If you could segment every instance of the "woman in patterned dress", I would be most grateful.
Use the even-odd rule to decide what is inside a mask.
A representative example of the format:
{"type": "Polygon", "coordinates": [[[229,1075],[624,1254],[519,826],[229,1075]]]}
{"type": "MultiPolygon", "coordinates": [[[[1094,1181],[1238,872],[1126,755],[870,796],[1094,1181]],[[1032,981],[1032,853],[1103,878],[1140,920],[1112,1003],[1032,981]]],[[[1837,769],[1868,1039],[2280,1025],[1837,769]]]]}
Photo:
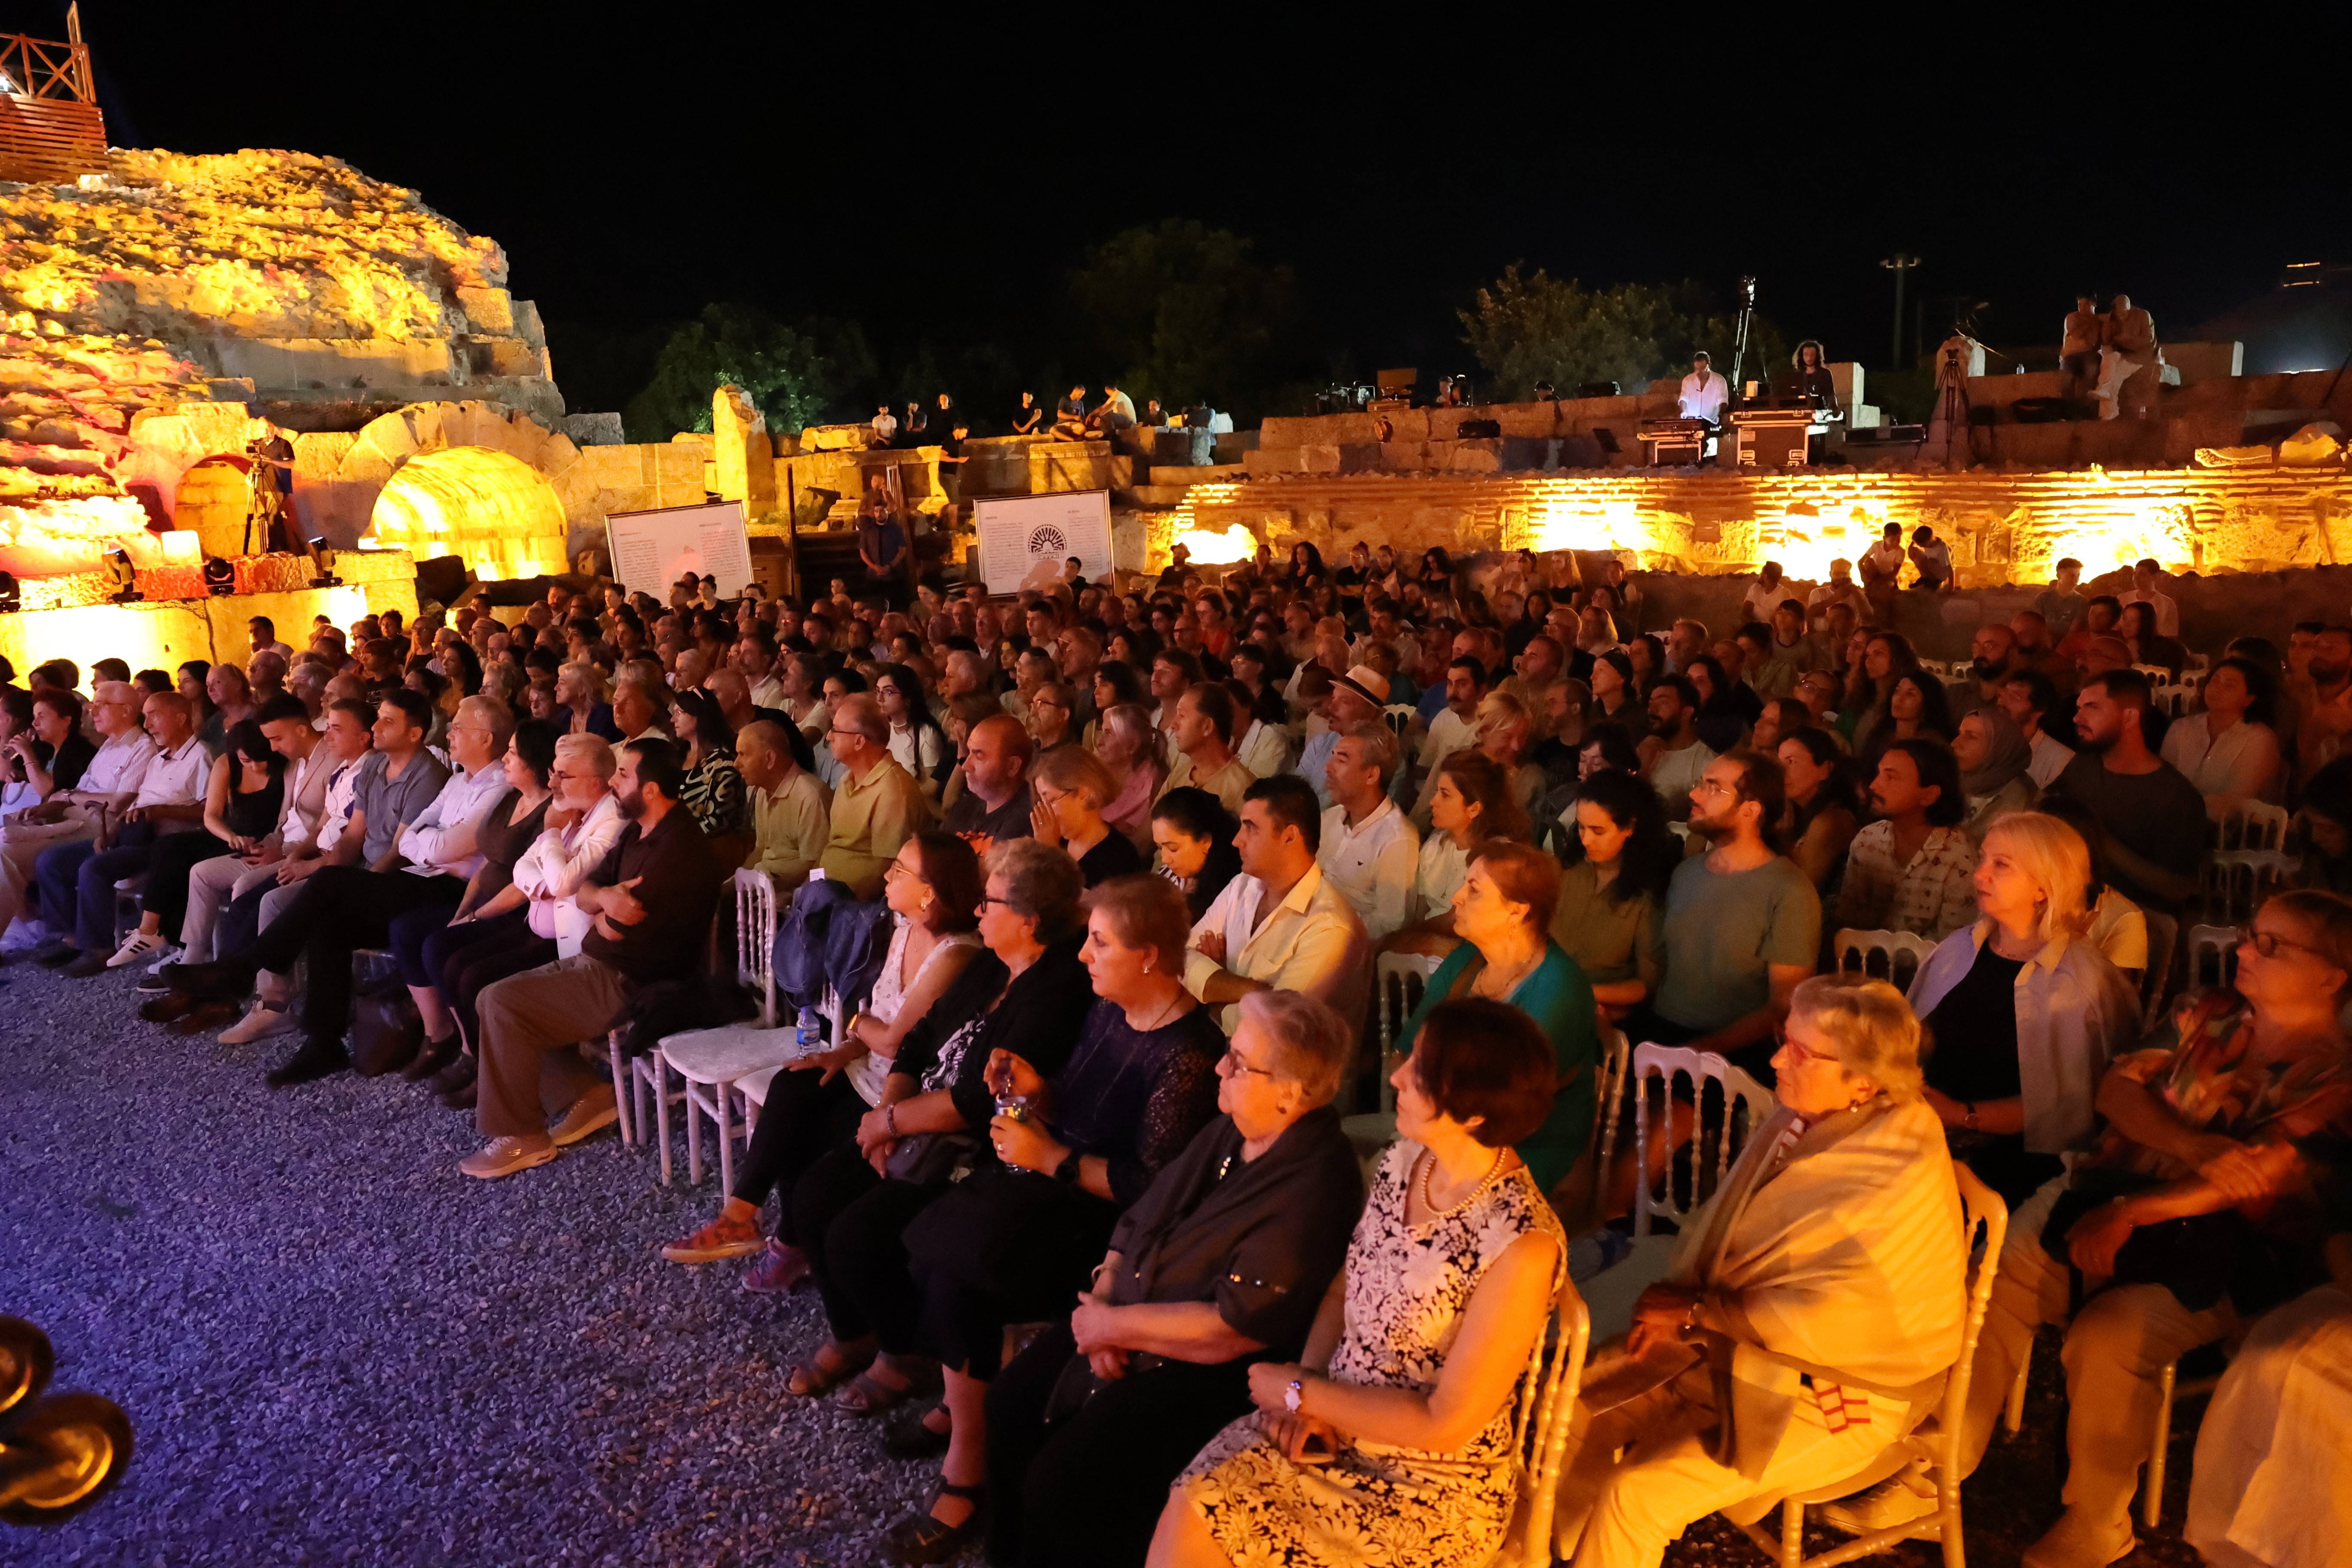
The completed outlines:
{"type": "Polygon", "coordinates": [[[1499,1002],[1472,997],[1442,1005],[1423,1022],[1413,1053],[1394,1073],[1399,1140],[1384,1155],[1342,1272],[1325,1299],[1301,1366],[1265,1363],[1251,1369],[1251,1394],[1259,1408],[1214,1437],[1176,1483],[1151,1547],[1150,1568],[1443,1568],[1486,1563],[1504,1539],[1514,1506],[1513,1394],[1564,1280],[1565,1239],[1557,1218],[1510,1146],[1531,1135],[1549,1113],[1556,1082],[1551,1047],[1527,1015],[1499,1002]]]}

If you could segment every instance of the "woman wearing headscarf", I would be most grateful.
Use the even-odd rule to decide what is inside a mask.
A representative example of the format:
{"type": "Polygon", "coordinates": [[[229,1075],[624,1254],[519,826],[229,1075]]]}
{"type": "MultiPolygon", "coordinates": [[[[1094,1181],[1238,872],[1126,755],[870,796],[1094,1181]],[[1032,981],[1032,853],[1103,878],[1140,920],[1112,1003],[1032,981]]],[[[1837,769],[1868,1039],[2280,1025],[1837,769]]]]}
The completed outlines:
{"type": "Polygon", "coordinates": [[[1987,829],[2000,816],[2032,807],[2039,793],[2027,771],[2032,759],[2031,743],[2007,714],[1996,707],[1969,711],[1960,721],[1951,748],[1961,771],[1967,814],[1961,824],[1972,844],[1981,847],[1987,829]]]}

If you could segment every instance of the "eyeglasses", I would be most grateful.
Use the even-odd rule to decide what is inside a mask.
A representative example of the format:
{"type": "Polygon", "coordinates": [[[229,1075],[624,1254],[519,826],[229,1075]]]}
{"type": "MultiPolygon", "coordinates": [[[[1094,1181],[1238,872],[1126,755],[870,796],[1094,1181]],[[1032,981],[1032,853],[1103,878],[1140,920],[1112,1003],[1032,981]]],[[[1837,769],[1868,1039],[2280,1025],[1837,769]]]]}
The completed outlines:
{"type": "Polygon", "coordinates": [[[1236,1047],[1230,1047],[1222,1058],[1222,1065],[1235,1074],[1254,1074],[1273,1079],[1277,1076],[1273,1070],[1255,1066],[1240,1054],[1236,1047]]]}
{"type": "Polygon", "coordinates": [[[1813,1050],[1790,1037],[1783,1028],[1774,1032],[1777,1044],[1790,1052],[1799,1061],[1824,1063],[1842,1067],[1842,1059],[1832,1055],[1813,1050]]]}
{"type": "Polygon", "coordinates": [[[2275,932],[2257,929],[2248,933],[2243,941],[2254,948],[2259,954],[2266,959],[2277,957],[2279,948],[2284,947],[2316,955],[2321,954],[2321,950],[2312,945],[2289,939],[2275,932]]]}

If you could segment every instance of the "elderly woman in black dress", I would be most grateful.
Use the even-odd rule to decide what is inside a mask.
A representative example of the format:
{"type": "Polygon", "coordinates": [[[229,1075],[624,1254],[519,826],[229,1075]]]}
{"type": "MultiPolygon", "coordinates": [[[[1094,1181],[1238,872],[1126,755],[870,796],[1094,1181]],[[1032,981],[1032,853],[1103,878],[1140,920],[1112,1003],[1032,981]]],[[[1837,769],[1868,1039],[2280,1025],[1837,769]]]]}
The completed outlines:
{"type": "Polygon", "coordinates": [[[887,1446],[904,1457],[945,1451],[941,1482],[929,1511],[908,1516],[885,1540],[902,1563],[944,1562],[972,1534],[986,1467],[984,1398],[998,1370],[1005,1325],[1059,1317],[1070,1309],[1119,1216],[1213,1115],[1222,1034],[1181,984],[1190,921],[1181,894],[1148,873],[1111,879],[1090,894],[1087,937],[1080,952],[1097,998],[1066,1061],[1050,1075],[1037,1070],[1028,1040],[997,1050],[985,1073],[996,1099],[987,1150],[970,1175],[907,1227],[905,1245],[920,1293],[919,1340],[943,1366],[944,1403],[890,1429],[887,1446]]]}
{"type": "Polygon", "coordinates": [[[1025,839],[1002,841],[991,852],[978,931],[988,952],[967,965],[899,1046],[878,1104],[860,1120],[853,1139],[818,1158],[793,1186],[793,1236],[807,1256],[824,1305],[830,1338],[790,1373],[789,1392],[809,1397],[847,1383],[835,1402],[856,1414],[877,1413],[908,1399],[927,1378],[928,1363],[916,1341],[923,1298],[908,1274],[903,1233],[910,1222],[985,1155],[974,1130],[987,1130],[996,1098],[985,1074],[1000,1051],[1018,1050],[1035,1070],[1049,1075],[1062,1068],[1095,999],[1079,955],[1081,874],[1066,852],[1025,839]]]}
{"type": "Polygon", "coordinates": [[[1332,1102],[1354,1043],[1351,1029],[1319,1001],[1296,993],[1263,992],[1243,999],[1240,1026],[1218,1066],[1217,1116],[1122,1215],[1076,1310],[1043,1334],[992,1383],[988,1394],[989,1559],[1005,1568],[1088,1568],[1101,1562],[1141,1562],[1171,1481],[1202,1444],[1250,1406],[1248,1370],[1255,1361],[1296,1358],[1322,1294],[1338,1270],[1363,1194],[1360,1166],[1332,1102]]]}

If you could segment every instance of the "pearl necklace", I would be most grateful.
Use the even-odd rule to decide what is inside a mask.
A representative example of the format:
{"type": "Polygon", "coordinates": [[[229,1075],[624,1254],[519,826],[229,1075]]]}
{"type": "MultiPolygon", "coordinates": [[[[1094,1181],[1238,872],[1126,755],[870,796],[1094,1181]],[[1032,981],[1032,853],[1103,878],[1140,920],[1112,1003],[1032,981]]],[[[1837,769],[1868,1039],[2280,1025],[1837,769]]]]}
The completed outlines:
{"type": "Polygon", "coordinates": [[[1442,1219],[1459,1212],[1493,1181],[1501,1169],[1508,1151],[1498,1149],[1487,1173],[1451,1206],[1441,1209],[1434,1204],[1431,1192],[1431,1173],[1438,1163],[1433,1152],[1425,1155],[1418,1178],[1419,1195],[1426,1213],[1426,1220],[1442,1219]]]}

